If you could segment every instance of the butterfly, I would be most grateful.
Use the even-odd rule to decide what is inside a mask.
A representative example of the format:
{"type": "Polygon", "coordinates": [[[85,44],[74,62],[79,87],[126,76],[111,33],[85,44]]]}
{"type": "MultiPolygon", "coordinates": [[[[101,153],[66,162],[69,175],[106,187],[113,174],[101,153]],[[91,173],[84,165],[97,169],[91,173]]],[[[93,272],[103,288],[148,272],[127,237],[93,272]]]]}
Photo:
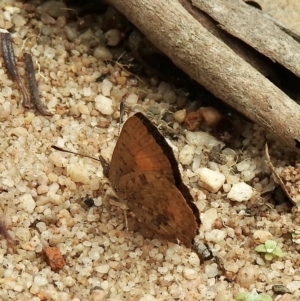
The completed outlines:
{"type": "Polygon", "coordinates": [[[163,237],[171,241],[181,241],[186,247],[191,247],[194,238],[198,231],[200,223],[199,212],[195,204],[187,186],[183,183],[176,159],[171,148],[163,136],[153,124],[141,113],[137,113],[125,121],[123,126],[113,153],[109,166],[102,157],[101,161],[105,174],[109,180],[117,195],[120,202],[125,203],[130,210],[134,213],[140,224],[152,230],[163,237]]]}

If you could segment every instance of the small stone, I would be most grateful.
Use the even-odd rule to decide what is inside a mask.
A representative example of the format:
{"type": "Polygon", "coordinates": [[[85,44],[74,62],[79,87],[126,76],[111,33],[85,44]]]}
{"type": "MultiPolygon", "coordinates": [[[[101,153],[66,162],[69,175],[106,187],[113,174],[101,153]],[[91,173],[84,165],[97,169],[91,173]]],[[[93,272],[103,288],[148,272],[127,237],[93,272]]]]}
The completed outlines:
{"type": "Polygon", "coordinates": [[[217,229],[214,229],[210,231],[205,233],[205,238],[206,240],[211,242],[218,243],[222,241],[226,238],[227,234],[225,231],[217,229]]]}
{"type": "Polygon", "coordinates": [[[287,293],[288,294],[285,294],[280,298],[276,301],[293,301],[294,300],[292,295],[287,293]]]}
{"type": "Polygon", "coordinates": [[[183,271],[183,274],[186,279],[191,280],[198,278],[197,277],[197,272],[193,269],[185,267],[183,271]]]}
{"type": "Polygon", "coordinates": [[[98,272],[104,274],[108,273],[109,269],[110,271],[110,266],[108,264],[105,264],[98,266],[94,269],[98,272]]]}
{"type": "Polygon", "coordinates": [[[90,181],[90,175],[88,170],[84,168],[84,166],[77,164],[68,164],[67,167],[67,174],[71,179],[71,180],[75,182],[79,182],[84,184],[88,184],[90,181]]]}
{"type": "Polygon", "coordinates": [[[214,301],[230,301],[234,300],[233,296],[231,291],[227,290],[219,290],[217,294],[214,301]]]}
{"type": "Polygon", "coordinates": [[[140,297],[139,301],[158,301],[158,299],[157,299],[151,295],[150,294],[145,294],[141,299],[140,297]]]}
{"type": "Polygon", "coordinates": [[[65,3],[57,1],[48,1],[41,5],[38,10],[41,12],[43,12],[47,13],[51,16],[55,18],[59,17],[60,16],[68,16],[69,13],[65,3]]]}
{"type": "Polygon", "coordinates": [[[43,286],[48,284],[48,282],[47,278],[44,277],[40,275],[36,275],[35,277],[34,275],[34,279],[33,282],[39,286],[43,286]]]}
{"type": "Polygon", "coordinates": [[[258,267],[253,265],[249,263],[246,263],[246,265],[240,269],[237,276],[236,281],[241,286],[247,289],[249,289],[252,284],[256,282],[256,281],[259,276],[259,272],[258,267]]]}
{"type": "Polygon", "coordinates": [[[293,293],[298,290],[300,290],[300,281],[298,280],[294,280],[296,281],[292,281],[288,283],[287,283],[286,287],[290,290],[291,293],[293,293]]]}
{"type": "Polygon", "coordinates": [[[179,154],[179,162],[183,165],[190,165],[192,163],[194,156],[195,151],[195,147],[187,144],[182,149],[179,154]]]}
{"type": "Polygon", "coordinates": [[[198,111],[201,115],[205,124],[210,127],[212,127],[214,126],[221,120],[222,116],[215,108],[211,107],[201,107],[198,111]]]}
{"type": "Polygon", "coordinates": [[[47,264],[50,266],[53,271],[57,271],[63,268],[65,264],[65,261],[59,249],[55,247],[45,247],[43,250],[43,251],[45,255],[47,264]]]}
{"type": "Polygon", "coordinates": [[[34,200],[30,194],[25,194],[21,196],[20,197],[20,203],[22,207],[25,211],[29,213],[33,213],[36,206],[36,204],[34,200]]]}
{"type": "Polygon", "coordinates": [[[220,146],[220,148],[222,148],[226,145],[222,142],[221,142],[214,137],[205,132],[198,131],[196,132],[187,131],[186,134],[186,139],[188,143],[188,144],[196,146],[204,146],[208,148],[208,149],[212,149],[215,146],[220,146]]]}
{"type": "Polygon", "coordinates": [[[253,237],[257,244],[258,243],[264,243],[267,241],[265,240],[270,240],[274,237],[273,236],[269,231],[263,230],[256,230],[253,235],[253,237]]]}
{"type": "Polygon", "coordinates": [[[102,83],[102,95],[105,96],[110,96],[110,92],[113,86],[112,82],[107,79],[104,79],[102,83]]]}
{"type": "Polygon", "coordinates": [[[208,278],[213,278],[217,276],[219,272],[218,267],[219,266],[215,263],[208,265],[205,266],[205,274],[206,274],[208,278]]]}
{"type": "Polygon", "coordinates": [[[186,110],[184,109],[180,110],[179,110],[175,112],[173,116],[175,121],[179,123],[179,124],[183,123],[186,117],[186,110]]]}
{"type": "Polygon", "coordinates": [[[100,112],[105,115],[112,115],[114,112],[114,108],[112,99],[109,98],[102,95],[99,95],[95,97],[95,108],[100,112]]]}
{"type": "Polygon", "coordinates": [[[106,47],[103,46],[99,46],[95,48],[93,55],[96,59],[103,60],[112,60],[113,58],[113,57],[111,53],[106,47]]]}
{"type": "Polygon", "coordinates": [[[225,176],[221,173],[217,171],[211,170],[207,168],[203,167],[204,168],[199,168],[196,172],[199,176],[198,183],[200,187],[204,188],[209,191],[214,193],[218,192],[220,188],[221,188],[225,181],[225,176]]]}
{"type": "Polygon", "coordinates": [[[231,189],[228,194],[227,197],[233,201],[241,202],[249,200],[252,196],[253,192],[253,190],[251,186],[243,182],[239,183],[237,183],[232,185],[231,189]]]}
{"type": "Polygon", "coordinates": [[[89,301],[102,301],[107,300],[107,292],[104,291],[100,289],[94,289],[91,293],[89,297],[89,301]]]}
{"type": "Polygon", "coordinates": [[[107,42],[105,43],[109,46],[117,46],[121,40],[122,36],[121,37],[121,32],[117,29],[110,29],[112,30],[108,30],[104,35],[106,39],[107,42]]]}
{"type": "Polygon", "coordinates": [[[55,151],[51,153],[48,158],[49,158],[49,160],[54,166],[59,167],[65,167],[67,163],[67,159],[64,157],[63,156],[60,152],[56,151],[55,151]]]}
{"type": "Polygon", "coordinates": [[[125,99],[125,103],[129,105],[133,105],[137,103],[138,101],[138,95],[136,94],[132,93],[128,95],[125,99]]]}
{"type": "Polygon", "coordinates": [[[211,231],[213,227],[213,225],[216,219],[218,218],[217,211],[215,208],[211,208],[206,211],[202,213],[201,214],[201,219],[203,230],[204,232],[211,231]]]}

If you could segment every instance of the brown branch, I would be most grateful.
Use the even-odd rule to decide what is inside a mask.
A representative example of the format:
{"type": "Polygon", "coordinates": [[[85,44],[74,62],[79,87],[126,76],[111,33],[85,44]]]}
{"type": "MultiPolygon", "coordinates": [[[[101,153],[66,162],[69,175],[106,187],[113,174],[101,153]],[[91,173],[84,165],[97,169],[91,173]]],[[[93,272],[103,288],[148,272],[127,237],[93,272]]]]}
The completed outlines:
{"type": "MultiPolygon", "coordinates": [[[[144,33],[146,37],[162,51],[171,58],[173,62],[190,76],[218,97],[257,123],[263,126],[280,139],[285,144],[295,148],[300,140],[300,129],[298,125],[300,120],[300,111],[298,105],[265,77],[250,65],[223,42],[213,35],[180,4],[179,0],[109,0],[108,2],[114,6],[121,12],[138,28],[144,33]]],[[[202,2],[211,8],[219,0],[203,0],[202,2]]],[[[260,37],[266,39],[267,35],[263,33],[263,26],[259,31],[260,37]]],[[[229,1],[240,6],[240,1],[236,0],[229,1]]],[[[289,40],[286,34],[283,38],[289,40]]],[[[223,14],[227,14],[223,7],[223,14]]]]}

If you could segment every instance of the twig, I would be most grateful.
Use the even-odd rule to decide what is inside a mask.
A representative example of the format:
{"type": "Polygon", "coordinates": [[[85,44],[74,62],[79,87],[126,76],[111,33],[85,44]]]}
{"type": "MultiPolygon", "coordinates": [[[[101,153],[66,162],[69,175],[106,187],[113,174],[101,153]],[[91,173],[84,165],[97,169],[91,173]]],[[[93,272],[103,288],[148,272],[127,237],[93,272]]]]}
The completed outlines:
{"type": "Polygon", "coordinates": [[[39,97],[39,94],[36,80],[35,75],[34,67],[32,59],[31,54],[27,53],[24,53],[25,62],[29,85],[32,98],[32,101],[38,112],[45,116],[52,116],[52,114],[46,111],[39,97]]]}
{"type": "Polygon", "coordinates": [[[14,52],[12,44],[11,35],[10,33],[1,33],[1,42],[2,54],[4,59],[4,63],[7,69],[9,74],[14,82],[16,82],[23,96],[23,103],[24,107],[29,108],[30,108],[30,97],[25,86],[24,85],[18,72],[16,64],[14,52]]]}

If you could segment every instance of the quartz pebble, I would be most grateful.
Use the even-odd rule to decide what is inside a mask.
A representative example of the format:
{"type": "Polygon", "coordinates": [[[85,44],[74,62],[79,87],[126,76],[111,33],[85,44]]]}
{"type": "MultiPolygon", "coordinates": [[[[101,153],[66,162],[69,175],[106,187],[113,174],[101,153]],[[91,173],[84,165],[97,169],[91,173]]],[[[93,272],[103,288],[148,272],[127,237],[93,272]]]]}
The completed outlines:
{"type": "Polygon", "coordinates": [[[192,162],[194,157],[195,147],[187,144],[182,149],[179,154],[179,162],[183,165],[190,165],[192,162]]]}
{"type": "Polygon", "coordinates": [[[221,188],[224,183],[226,178],[225,177],[222,173],[203,167],[204,168],[199,168],[195,173],[199,175],[198,182],[199,186],[204,188],[211,192],[217,192],[221,188]]]}
{"type": "Polygon", "coordinates": [[[20,196],[19,200],[22,207],[25,211],[29,213],[33,213],[36,206],[36,204],[34,200],[30,194],[25,194],[21,196],[20,196]]]}
{"type": "Polygon", "coordinates": [[[211,208],[205,211],[206,212],[201,213],[201,222],[202,222],[201,226],[205,232],[211,230],[213,226],[213,224],[217,218],[218,216],[217,211],[215,208],[211,208]]]}
{"type": "Polygon", "coordinates": [[[104,35],[107,41],[107,45],[110,46],[117,46],[121,40],[121,32],[117,29],[110,29],[112,30],[108,30],[104,35]]]}
{"type": "Polygon", "coordinates": [[[205,132],[200,132],[202,131],[195,132],[187,131],[186,134],[186,139],[188,144],[196,146],[206,146],[206,147],[211,149],[212,148],[219,145],[221,148],[226,145],[225,144],[216,139],[216,138],[205,132]]]}
{"type": "Polygon", "coordinates": [[[226,238],[227,234],[224,230],[214,229],[210,231],[205,233],[205,238],[206,240],[211,242],[218,243],[222,241],[226,238]]]}
{"type": "Polygon", "coordinates": [[[102,46],[99,46],[95,48],[93,55],[96,59],[103,60],[112,60],[113,57],[111,53],[106,47],[102,46]]]}
{"type": "Polygon", "coordinates": [[[215,263],[207,265],[205,267],[205,274],[206,274],[208,278],[212,278],[216,277],[219,273],[218,265],[215,263]]]}
{"type": "Polygon", "coordinates": [[[186,279],[191,280],[196,279],[197,277],[197,272],[193,269],[192,269],[185,267],[183,271],[183,274],[186,279]]]}
{"type": "Polygon", "coordinates": [[[102,95],[105,96],[110,96],[110,92],[113,86],[112,82],[107,79],[104,79],[102,83],[102,95]]]}
{"type": "Polygon", "coordinates": [[[112,115],[114,111],[114,108],[112,99],[104,96],[103,95],[99,95],[95,97],[95,108],[100,112],[105,115],[112,115]]]}
{"type": "Polygon", "coordinates": [[[227,197],[232,200],[234,201],[241,202],[249,200],[252,196],[253,194],[253,190],[251,186],[245,183],[241,182],[242,183],[237,183],[232,185],[231,189],[228,194],[227,197]]]}
{"type": "Polygon", "coordinates": [[[157,299],[151,295],[150,294],[145,294],[141,299],[140,297],[139,301],[158,301],[158,299],[157,299]]]}
{"type": "Polygon", "coordinates": [[[110,266],[107,264],[102,264],[104,265],[100,265],[96,267],[96,271],[102,274],[104,274],[108,273],[109,269],[110,271],[110,266]]]}
{"type": "Polygon", "coordinates": [[[67,175],[75,182],[80,182],[84,184],[88,184],[90,181],[90,175],[88,170],[84,168],[84,166],[77,164],[68,164],[67,167],[67,175]]]}

